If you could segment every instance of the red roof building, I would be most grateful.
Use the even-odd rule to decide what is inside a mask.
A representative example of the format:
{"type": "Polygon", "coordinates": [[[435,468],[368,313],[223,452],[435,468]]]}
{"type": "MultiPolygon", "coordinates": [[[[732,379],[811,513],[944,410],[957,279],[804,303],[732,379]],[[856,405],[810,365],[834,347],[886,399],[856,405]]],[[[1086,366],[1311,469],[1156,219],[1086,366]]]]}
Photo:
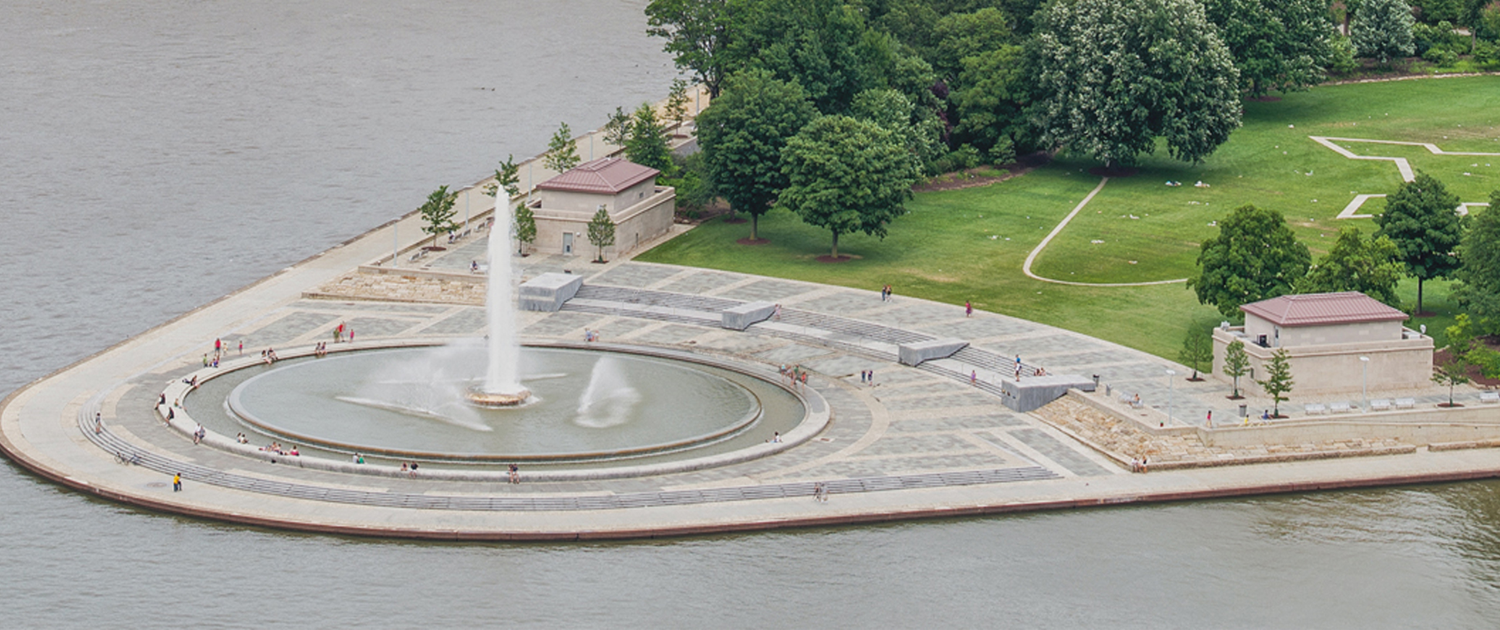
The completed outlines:
{"type": "Polygon", "coordinates": [[[1284,327],[1305,326],[1318,326],[1389,321],[1404,321],[1409,318],[1405,313],[1384,304],[1359,292],[1351,292],[1287,295],[1240,306],[1241,310],[1247,314],[1256,316],[1273,324],[1284,327]]]}
{"type": "Polygon", "coordinates": [[[609,157],[586,162],[570,170],[538,184],[537,189],[546,190],[611,195],[616,195],[655,177],[659,174],[658,170],[619,158],[609,157]]]}

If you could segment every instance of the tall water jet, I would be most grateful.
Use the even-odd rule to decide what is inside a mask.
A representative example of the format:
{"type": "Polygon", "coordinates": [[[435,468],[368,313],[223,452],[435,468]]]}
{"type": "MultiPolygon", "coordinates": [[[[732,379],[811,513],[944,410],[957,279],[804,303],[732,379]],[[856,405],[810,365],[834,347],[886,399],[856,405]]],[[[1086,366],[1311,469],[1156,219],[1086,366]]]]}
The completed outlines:
{"type": "Polygon", "coordinates": [[[519,363],[520,347],[517,337],[514,298],[514,280],[511,252],[513,248],[513,210],[508,200],[498,197],[488,243],[488,255],[489,259],[487,297],[488,331],[488,363],[486,375],[482,385],[469,391],[468,398],[472,404],[489,407],[514,406],[526,400],[531,393],[519,383],[519,363]]]}

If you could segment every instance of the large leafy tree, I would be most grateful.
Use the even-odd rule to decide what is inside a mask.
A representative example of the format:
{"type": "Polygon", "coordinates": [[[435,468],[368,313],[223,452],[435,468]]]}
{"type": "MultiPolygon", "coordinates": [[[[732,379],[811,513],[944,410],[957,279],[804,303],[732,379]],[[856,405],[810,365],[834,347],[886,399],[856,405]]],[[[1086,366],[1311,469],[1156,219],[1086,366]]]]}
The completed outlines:
{"type": "Polygon", "coordinates": [[[1389,238],[1399,250],[1399,259],[1418,282],[1417,313],[1422,313],[1423,283],[1428,280],[1448,277],[1460,267],[1460,259],[1452,254],[1462,241],[1463,221],[1456,211],[1459,201],[1440,181],[1425,173],[1418,173],[1412,182],[1403,183],[1397,192],[1388,197],[1385,211],[1374,219],[1380,227],[1378,234],[1389,238]]]}
{"type": "Polygon", "coordinates": [[[956,144],[969,144],[998,162],[1007,161],[1017,153],[1017,147],[1025,146],[1032,129],[1025,112],[1031,102],[1033,83],[1026,64],[1026,55],[1022,47],[1007,45],[995,50],[964,58],[962,62],[963,69],[949,97],[957,114],[957,124],[953,131],[956,144]]]}
{"type": "Polygon", "coordinates": [[[885,87],[899,55],[896,50],[898,45],[890,35],[868,28],[860,11],[840,0],[758,0],[747,13],[742,27],[731,43],[730,52],[735,69],[754,66],[770,70],[778,79],[797,82],[805,89],[822,114],[845,113],[855,95],[867,89],[885,87]]]}
{"type": "Polygon", "coordinates": [[[914,157],[895,133],[874,123],[845,116],[825,116],[815,120],[786,142],[782,159],[783,169],[789,184],[779,197],[779,203],[812,225],[830,230],[832,234],[832,257],[838,258],[838,238],[843,233],[860,232],[884,238],[890,221],[906,212],[903,204],[911,195],[910,188],[918,179],[918,166],[914,157]]]}
{"type": "Polygon", "coordinates": [[[1113,166],[1154,150],[1158,138],[1164,138],[1173,157],[1190,162],[1201,161],[1225,141],[1241,121],[1237,71],[1229,52],[1195,0],[1079,0],[1052,4],[1036,37],[1040,53],[1037,81],[1045,97],[1038,117],[1045,139],[1113,166]]]}
{"type": "Polygon", "coordinates": [[[1396,246],[1389,238],[1382,236],[1366,239],[1356,227],[1343,228],[1334,246],[1309,272],[1296,286],[1297,293],[1320,293],[1346,291],[1358,291],[1389,305],[1399,308],[1400,302],[1395,290],[1403,271],[1402,263],[1397,260],[1399,252],[1396,246]]]}
{"type": "Polygon", "coordinates": [[[1472,218],[1459,246],[1459,256],[1462,266],[1454,273],[1461,283],[1454,292],[1459,304],[1470,316],[1479,330],[1492,334],[1500,332],[1500,189],[1491,193],[1489,207],[1472,218]]]}
{"type": "Polygon", "coordinates": [[[900,92],[894,89],[876,89],[863,92],[856,96],[850,108],[850,116],[873,122],[894,133],[902,143],[922,164],[939,158],[944,151],[940,138],[941,124],[934,118],[921,116],[911,102],[900,92]]]}
{"type": "Polygon", "coordinates": [[[806,93],[798,84],[778,80],[767,70],[749,70],[732,78],[726,85],[725,93],[697,119],[697,133],[708,177],[714,190],[728,202],[733,210],[752,215],[751,239],[758,238],[758,218],[771,209],[788,180],[781,168],[781,154],[787,140],[815,118],[817,113],[806,93]]]}
{"type": "Polygon", "coordinates": [[[653,107],[648,103],[644,103],[634,111],[630,125],[630,133],[624,145],[627,158],[632,162],[656,169],[668,177],[675,168],[665,136],[665,130],[657,118],[653,107]]]}
{"type": "Polygon", "coordinates": [[[1306,246],[1297,241],[1280,212],[1244,205],[1219,222],[1220,233],[1202,243],[1198,258],[1199,274],[1189,280],[1187,286],[1195,291],[1200,303],[1215,305],[1226,318],[1238,319],[1241,305],[1290,293],[1298,281],[1306,274],[1310,261],[1310,254],[1306,246]]]}
{"type": "Polygon", "coordinates": [[[1216,26],[1220,38],[1228,48],[1238,70],[1241,91],[1251,97],[1261,96],[1272,90],[1288,91],[1301,90],[1323,81],[1325,68],[1332,61],[1335,32],[1326,0],[1205,0],[1204,5],[1208,20],[1216,26]]]}
{"type": "Polygon", "coordinates": [[[940,19],[934,27],[933,43],[927,57],[939,76],[950,81],[958,77],[963,68],[962,60],[983,53],[996,50],[1003,46],[1015,44],[1015,38],[1011,28],[1011,19],[1001,10],[991,7],[986,7],[974,12],[950,14],[940,19]]]}
{"type": "Polygon", "coordinates": [[[710,97],[715,98],[719,95],[723,81],[730,72],[728,48],[735,30],[734,19],[738,12],[747,2],[740,0],[651,0],[645,10],[648,23],[648,34],[666,39],[664,51],[673,55],[676,67],[689,72],[706,87],[710,97]]]}
{"type": "Polygon", "coordinates": [[[1351,27],[1351,40],[1360,56],[1379,59],[1383,63],[1388,63],[1391,58],[1410,56],[1414,51],[1414,42],[1412,32],[1414,21],[1410,7],[1402,0],[1362,0],[1359,6],[1358,14],[1351,27]]]}

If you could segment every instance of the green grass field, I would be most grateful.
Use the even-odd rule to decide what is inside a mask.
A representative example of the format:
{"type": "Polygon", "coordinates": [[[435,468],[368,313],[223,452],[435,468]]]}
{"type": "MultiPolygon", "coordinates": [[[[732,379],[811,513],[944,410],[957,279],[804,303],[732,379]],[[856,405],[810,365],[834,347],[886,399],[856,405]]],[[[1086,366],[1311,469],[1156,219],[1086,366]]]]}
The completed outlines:
{"type": "MultiPolygon", "coordinates": [[[[1392,162],[1351,160],[1307,138],[1311,135],[1434,143],[1446,151],[1500,152],[1500,76],[1334,85],[1285,96],[1282,101],[1246,103],[1244,126],[1205,163],[1194,166],[1171,161],[1164,153],[1142,159],[1138,176],[1114,178],[1037,259],[1032,270],[1043,277],[1080,282],[1136,282],[1182,278],[1193,275],[1199,243],[1218,231],[1210,224],[1245,202],[1280,210],[1317,257],[1346,224],[1374,231],[1371,219],[1334,220],[1355,194],[1391,193],[1402,181],[1392,162]],[[1181,181],[1182,187],[1166,187],[1167,180],[1181,181]],[[1200,179],[1211,187],[1194,188],[1200,179]]],[[[1188,329],[1209,326],[1222,319],[1214,308],[1201,305],[1182,284],[1133,287],[1077,287],[1040,282],[1023,276],[1020,267],[1029,252],[1101,179],[1086,172],[1093,162],[1062,156],[1051,165],[1012,180],[980,188],[917,194],[884,241],[861,235],[841,236],[840,251],[856,258],[840,264],[819,263],[814,258],[827,252],[831,236],[781,211],[761,219],[761,236],[771,244],[745,247],[734,242],[748,234],[748,225],[711,221],[638,257],[643,260],[737,271],[876,290],[889,282],[898,293],[958,304],[972,299],[976,307],[1062,327],[1174,359],[1188,329]]],[[[1358,155],[1404,156],[1416,169],[1436,175],[1465,202],[1483,202],[1500,184],[1500,156],[1438,156],[1418,147],[1363,143],[1340,143],[1358,155]]],[[[1419,320],[1439,336],[1453,316],[1445,282],[1429,282],[1424,306],[1439,316],[1419,320]]],[[[1403,299],[1415,302],[1415,282],[1401,285],[1403,299]]],[[[1379,213],[1383,200],[1372,199],[1361,211],[1379,213]]]]}

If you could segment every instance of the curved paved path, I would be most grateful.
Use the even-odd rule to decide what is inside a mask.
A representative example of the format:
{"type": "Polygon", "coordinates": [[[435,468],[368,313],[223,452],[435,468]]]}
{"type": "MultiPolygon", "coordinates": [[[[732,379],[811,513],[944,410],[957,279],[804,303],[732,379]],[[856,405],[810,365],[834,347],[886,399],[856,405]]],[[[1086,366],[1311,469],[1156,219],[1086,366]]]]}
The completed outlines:
{"type": "Polygon", "coordinates": [[[1036,280],[1055,284],[1090,287],[1127,287],[1146,286],[1181,283],[1186,282],[1187,278],[1156,281],[1118,283],[1096,283],[1058,280],[1039,276],[1032,271],[1032,266],[1037,256],[1041,253],[1054,237],[1058,235],[1078,213],[1088,205],[1098,193],[1102,191],[1109,180],[1109,177],[1102,177],[1100,182],[1027,256],[1023,264],[1023,273],[1027,276],[1036,280]]]}

